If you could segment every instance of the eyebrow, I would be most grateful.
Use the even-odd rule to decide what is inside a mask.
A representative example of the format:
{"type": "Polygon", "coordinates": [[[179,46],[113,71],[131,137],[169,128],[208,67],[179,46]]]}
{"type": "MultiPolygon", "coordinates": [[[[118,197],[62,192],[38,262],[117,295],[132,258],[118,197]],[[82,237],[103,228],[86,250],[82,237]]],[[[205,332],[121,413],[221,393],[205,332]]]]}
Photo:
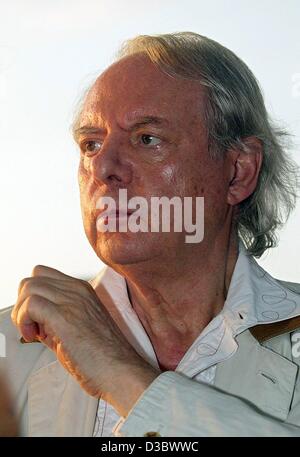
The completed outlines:
{"type": "MultiPolygon", "coordinates": [[[[166,119],[161,117],[153,116],[144,116],[144,117],[133,120],[130,125],[126,128],[121,129],[127,131],[132,131],[138,128],[143,126],[152,124],[160,126],[167,126],[170,122],[166,119]]],[[[80,136],[80,135],[96,133],[95,134],[103,133],[106,130],[103,128],[90,125],[84,125],[74,130],[74,138],[77,142],[80,136]]]]}
{"type": "Polygon", "coordinates": [[[132,123],[130,127],[129,126],[129,130],[132,130],[136,128],[137,127],[146,125],[150,124],[161,125],[168,125],[169,123],[170,122],[166,119],[161,117],[155,116],[143,116],[143,117],[135,119],[134,119],[131,121],[132,123]]]}
{"type": "Polygon", "coordinates": [[[103,133],[105,129],[101,128],[87,125],[79,128],[76,128],[73,133],[74,140],[78,142],[78,140],[81,135],[94,133],[96,134],[103,133]]]}

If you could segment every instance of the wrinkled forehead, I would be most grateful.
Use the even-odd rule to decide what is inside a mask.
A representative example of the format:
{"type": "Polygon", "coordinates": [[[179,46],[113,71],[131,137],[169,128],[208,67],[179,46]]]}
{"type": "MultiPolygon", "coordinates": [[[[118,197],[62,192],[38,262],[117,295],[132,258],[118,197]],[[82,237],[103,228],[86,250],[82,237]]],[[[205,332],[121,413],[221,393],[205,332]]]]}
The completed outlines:
{"type": "Polygon", "coordinates": [[[133,113],[150,114],[169,118],[174,121],[178,117],[182,120],[201,116],[204,109],[205,96],[203,87],[198,82],[169,75],[163,71],[147,57],[142,55],[136,55],[123,58],[112,65],[100,75],[86,96],[80,118],[82,122],[94,124],[103,121],[113,109],[114,114],[122,120],[133,113]]]}

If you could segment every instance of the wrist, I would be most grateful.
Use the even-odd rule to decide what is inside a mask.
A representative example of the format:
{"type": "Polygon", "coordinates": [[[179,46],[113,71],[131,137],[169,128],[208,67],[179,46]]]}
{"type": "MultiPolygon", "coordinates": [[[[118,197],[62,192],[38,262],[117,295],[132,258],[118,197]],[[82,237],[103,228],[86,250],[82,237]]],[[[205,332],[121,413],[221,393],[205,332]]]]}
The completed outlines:
{"type": "Polygon", "coordinates": [[[152,382],[160,375],[159,371],[141,359],[140,363],[127,363],[118,369],[118,374],[116,373],[107,392],[102,395],[102,398],[112,405],[117,412],[123,417],[126,417],[135,404],[152,382]]]}

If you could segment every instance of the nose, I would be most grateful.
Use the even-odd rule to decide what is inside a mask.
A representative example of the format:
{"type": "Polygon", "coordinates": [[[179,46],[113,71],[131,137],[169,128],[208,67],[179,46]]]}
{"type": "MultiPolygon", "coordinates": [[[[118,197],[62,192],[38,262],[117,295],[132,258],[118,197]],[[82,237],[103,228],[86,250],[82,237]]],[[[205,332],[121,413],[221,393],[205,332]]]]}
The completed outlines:
{"type": "Polygon", "coordinates": [[[132,171],[130,163],[127,160],[125,146],[120,144],[120,142],[109,140],[105,140],[98,154],[91,158],[90,170],[95,180],[108,185],[115,185],[120,186],[127,185],[131,182],[132,176],[132,171]]]}

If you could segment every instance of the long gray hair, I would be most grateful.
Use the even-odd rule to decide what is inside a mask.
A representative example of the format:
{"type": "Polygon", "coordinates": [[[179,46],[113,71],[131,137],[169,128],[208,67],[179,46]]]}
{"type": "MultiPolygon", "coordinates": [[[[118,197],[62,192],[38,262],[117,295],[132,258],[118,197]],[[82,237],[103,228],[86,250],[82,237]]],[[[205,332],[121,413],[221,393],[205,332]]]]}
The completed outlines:
{"type": "Polygon", "coordinates": [[[151,60],[169,75],[196,80],[206,88],[206,102],[205,113],[210,153],[217,159],[223,157],[229,148],[238,148],[248,153],[248,148],[244,141],[245,137],[254,136],[261,140],[263,147],[263,161],[257,186],[253,194],[239,204],[235,222],[237,231],[244,242],[249,253],[257,257],[261,256],[266,249],[276,246],[277,242],[276,230],[282,226],[295,206],[299,181],[297,164],[292,160],[287,151],[290,144],[290,135],[283,129],[276,127],[268,115],[259,85],[254,75],[244,62],[231,51],[209,38],[190,32],[182,32],[155,36],[141,35],[125,42],[118,53],[117,58],[139,53],[147,55],[151,60]]]}

